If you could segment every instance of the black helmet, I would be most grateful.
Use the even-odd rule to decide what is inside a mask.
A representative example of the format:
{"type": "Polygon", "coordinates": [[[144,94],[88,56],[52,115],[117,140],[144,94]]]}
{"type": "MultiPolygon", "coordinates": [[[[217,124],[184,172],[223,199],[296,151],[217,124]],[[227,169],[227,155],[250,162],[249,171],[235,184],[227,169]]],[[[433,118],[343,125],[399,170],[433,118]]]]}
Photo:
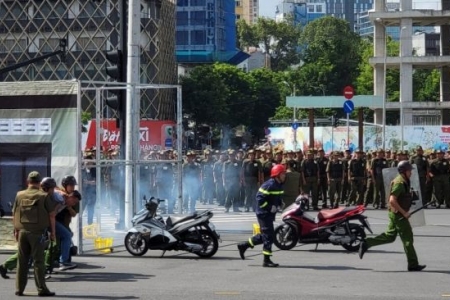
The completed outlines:
{"type": "Polygon", "coordinates": [[[42,189],[46,190],[57,187],[56,186],[56,181],[52,178],[50,177],[46,177],[41,180],[40,185],[42,188],[42,189]]]}
{"type": "Polygon", "coordinates": [[[399,173],[403,173],[407,171],[411,171],[413,168],[411,164],[407,160],[404,160],[400,161],[397,167],[399,173]]]}
{"type": "Polygon", "coordinates": [[[68,175],[63,178],[61,183],[63,187],[65,187],[69,185],[73,185],[73,186],[77,185],[77,182],[74,176],[68,175]]]}

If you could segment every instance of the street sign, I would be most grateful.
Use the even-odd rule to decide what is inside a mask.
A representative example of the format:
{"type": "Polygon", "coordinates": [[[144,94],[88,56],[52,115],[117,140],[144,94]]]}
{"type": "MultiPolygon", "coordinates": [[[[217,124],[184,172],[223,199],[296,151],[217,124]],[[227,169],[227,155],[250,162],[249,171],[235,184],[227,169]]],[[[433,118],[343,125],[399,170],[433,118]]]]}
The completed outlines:
{"type": "Polygon", "coordinates": [[[295,130],[297,130],[299,126],[300,125],[296,122],[292,123],[292,128],[295,130]]]}
{"type": "Polygon", "coordinates": [[[349,100],[353,98],[354,94],[354,92],[353,87],[349,86],[346,86],[344,89],[344,97],[349,100]]]}
{"type": "Polygon", "coordinates": [[[343,109],[345,113],[349,114],[353,112],[354,108],[354,103],[350,100],[348,100],[344,102],[343,109]]]}

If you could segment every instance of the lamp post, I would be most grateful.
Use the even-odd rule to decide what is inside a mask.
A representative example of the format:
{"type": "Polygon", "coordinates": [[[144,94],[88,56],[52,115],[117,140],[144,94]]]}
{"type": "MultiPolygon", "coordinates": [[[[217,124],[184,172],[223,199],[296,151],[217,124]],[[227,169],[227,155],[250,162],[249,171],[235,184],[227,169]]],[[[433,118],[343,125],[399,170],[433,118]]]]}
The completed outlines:
{"type": "Polygon", "coordinates": [[[404,25],[400,30],[400,69],[399,67],[400,73],[400,116],[401,136],[401,149],[403,152],[404,148],[404,120],[403,99],[402,83],[403,81],[403,58],[402,43],[404,42],[403,37],[403,32],[406,28],[404,25]]]}
{"type": "Polygon", "coordinates": [[[388,41],[387,36],[387,31],[386,26],[381,22],[383,21],[379,18],[375,18],[377,22],[382,25],[385,31],[385,44],[384,63],[383,67],[384,67],[383,91],[383,95],[382,116],[382,148],[385,149],[386,131],[386,93],[387,87],[386,89],[387,82],[386,84],[387,78],[387,55],[388,57],[387,44],[388,41]]]}

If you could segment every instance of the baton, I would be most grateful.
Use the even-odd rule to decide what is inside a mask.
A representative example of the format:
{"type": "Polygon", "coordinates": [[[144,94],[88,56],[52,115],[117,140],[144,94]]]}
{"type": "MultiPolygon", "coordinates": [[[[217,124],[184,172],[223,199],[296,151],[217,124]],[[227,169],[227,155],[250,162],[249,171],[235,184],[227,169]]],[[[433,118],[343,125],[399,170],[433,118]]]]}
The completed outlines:
{"type": "MultiPolygon", "coordinates": [[[[416,209],[411,212],[410,211],[410,216],[411,216],[421,210],[427,207],[436,202],[436,199],[433,199],[433,200],[422,206],[416,209]]],[[[402,220],[405,218],[403,217],[402,217],[398,220],[402,220]]]]}

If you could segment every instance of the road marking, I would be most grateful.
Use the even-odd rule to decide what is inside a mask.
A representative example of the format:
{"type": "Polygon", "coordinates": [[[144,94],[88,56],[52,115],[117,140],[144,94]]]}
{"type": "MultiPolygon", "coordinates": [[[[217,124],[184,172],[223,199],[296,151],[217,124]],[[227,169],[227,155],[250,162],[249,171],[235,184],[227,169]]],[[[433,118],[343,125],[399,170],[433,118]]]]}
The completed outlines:
{"type": "Polygon", "coordinates": [[[450,297],[450,294],[443,294],[442,297],[450,297]]]}
{"type": "Polygon", "coordinates": [[[217,291],[213,293],[216,295],[230,296],[241,295],[241,293],[237,291],[217,291]]]}

